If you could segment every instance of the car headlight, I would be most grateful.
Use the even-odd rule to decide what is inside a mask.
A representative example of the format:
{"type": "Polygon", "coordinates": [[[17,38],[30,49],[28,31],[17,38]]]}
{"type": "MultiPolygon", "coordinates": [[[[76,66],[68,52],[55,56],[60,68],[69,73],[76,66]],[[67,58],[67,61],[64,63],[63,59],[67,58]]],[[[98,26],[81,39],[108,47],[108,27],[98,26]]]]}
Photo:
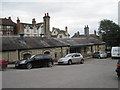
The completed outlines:
{"type": "Polygon", "coordinates": [[[22,64],[26,63],[26,60],[24,60],[19,63],[22,64]]]}

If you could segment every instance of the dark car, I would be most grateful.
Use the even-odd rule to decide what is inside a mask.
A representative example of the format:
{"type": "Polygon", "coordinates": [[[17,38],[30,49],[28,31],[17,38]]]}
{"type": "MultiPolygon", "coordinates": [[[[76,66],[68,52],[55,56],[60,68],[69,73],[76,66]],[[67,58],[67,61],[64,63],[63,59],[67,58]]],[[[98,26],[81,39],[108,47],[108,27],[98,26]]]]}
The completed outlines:
{"type": "Polygon", "coordinates": [[[111,52],[109,51],[104,51],[107,53],[107,57],[111,57],[111,52]]]}
{"type": "Polygon", "coordinates": [[[120,61],[119,59],[116,65],[117,69],[116,67],[116,71],[119,78],[120,76],[120,61]]]}
{"type": "Polygon", "coordinates": [[[99,51],[94,53],[93,53],[92,57],[95,58],[107,58],[107,53],[103,51],[99,51]]]}
{"type": "Polygon", "coordinates": [[[0,58],[0,71],[6,69],[8,65],[8,63],[6,59],[2,58],[1,60],[0,58]]]}
{"type": "Polygon", "coordinates": [[[53,61],[51,57],[52,56],[41,54],[37,54],[39,55],[32,55],[31,57],[24,60],[20,60],[15,63],[15,68],[25,68],[30,69],[34,67],[44,67],[42,66],[52,67],[53,65],[53,61]]]}

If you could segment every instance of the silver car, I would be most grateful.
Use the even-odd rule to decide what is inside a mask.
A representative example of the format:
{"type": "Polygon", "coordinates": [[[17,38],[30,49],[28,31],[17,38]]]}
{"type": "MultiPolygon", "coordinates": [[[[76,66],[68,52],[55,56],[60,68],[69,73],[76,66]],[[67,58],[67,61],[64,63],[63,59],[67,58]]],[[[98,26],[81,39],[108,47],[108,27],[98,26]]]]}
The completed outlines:
{"type": "Polygon", "coordinates": [[[58,64],[69,64],[69,65],[73,63],[78,63],[83,64],[84,63],[84,59],[82,55],[79,53],[71,53],[69,54],[68,54],[64,57],[63,57],[58,60],[58,64]]]}

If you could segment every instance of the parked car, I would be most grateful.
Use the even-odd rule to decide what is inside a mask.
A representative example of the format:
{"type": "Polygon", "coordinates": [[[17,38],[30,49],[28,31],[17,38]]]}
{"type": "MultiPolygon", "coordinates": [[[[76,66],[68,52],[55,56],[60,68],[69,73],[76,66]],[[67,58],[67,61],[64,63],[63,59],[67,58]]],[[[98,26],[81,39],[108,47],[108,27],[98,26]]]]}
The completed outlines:
{"type": "Polygon", "coordinates": [[[107,53],[107,57],[111,57],[111,51],[104,51],[107,53]]]}
{"type": "Polygon", "coordinates": [[[63,57],[58,60],[58,64],[69,64],[69,65],[73,63],[79,63],[83,64],[84,63],[84,59],[82,55],[79,53],[71,53],[69,54],[68,54],[64,57],[63,57]]]}
{"type": "Polygon", "coordinates": [[[33,55],[29,58],[24,60],[20,60],[15,63],[15,68],[25,68],[30,69],[34,67],[44,67],[42,66],[52,67],[53,65],[53,61],[51,57],[52,56],[41,54],[36,54],[38,55],[33,55]]]}
{"type": "Polygon", "coordinates": [[[112,47],[111,51],[111,55],[112,59],[115,58],[120,58],[120,47],[112,47]]]}
{"type": "Polygon", "coordinates": [[[117,69],[116,67],[116,71],[119,78],[120,76],[120,61],[119,59],[116,65],[117,69]]]}
{"type": "Polygon", "coordinates": [[[107,53],[104,51],[100,51],[93,53],[92,57],[95,58],[100,58],[98,59],[103,58],[107,58],[107,53]]]}
{"type": "Polygon", "coordinates": [[[1,60],[0,58],[0,71],[6,69],[8,65],[8,63],[6,59],[2,58],[1,60]]]}

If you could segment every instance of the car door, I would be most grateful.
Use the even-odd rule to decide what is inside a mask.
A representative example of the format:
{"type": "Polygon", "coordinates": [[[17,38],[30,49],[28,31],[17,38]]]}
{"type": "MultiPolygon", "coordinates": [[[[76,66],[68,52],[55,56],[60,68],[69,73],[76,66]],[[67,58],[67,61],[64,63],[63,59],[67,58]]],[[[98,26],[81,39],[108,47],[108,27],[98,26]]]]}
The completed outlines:
{"type": "Polygon", "coordinates": [[[81,58],[80,54],[76,54],[76,63],[79,63],[81,59],[81,58]]]}
{"type": "Polygon", "coordinates": [[[75,54],[71,56],[72,63],[76,63],[76,55],[75,54]]]}
{"type": "Polygon", "coordinates": [[[74,57],[74,63],[77,63],[78,62],[78,58],[79,58],[77,54],[75,54],[74,57]]]}
{"type": "Polygon", "coordinates": [[[36,67],[40,66],[41,62],[40,64],[41,58],[41,56],[40,55],[36,55],[34,58],[34,62],[33,62],[35,67],[36,67]]]}

